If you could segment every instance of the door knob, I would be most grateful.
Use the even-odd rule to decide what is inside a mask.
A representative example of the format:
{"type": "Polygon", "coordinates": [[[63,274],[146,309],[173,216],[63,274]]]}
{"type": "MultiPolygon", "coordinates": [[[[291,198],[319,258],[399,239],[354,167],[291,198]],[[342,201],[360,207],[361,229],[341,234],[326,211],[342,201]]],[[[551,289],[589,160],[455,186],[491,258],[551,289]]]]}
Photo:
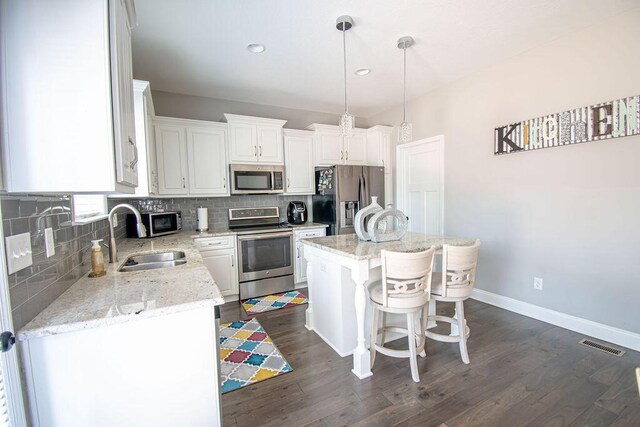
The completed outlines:
{"type": "Polygon", "coordinates": [[[15,343],[15,337],[13,333],[8,331],[6,331],[1,334],[0,335],[0,352],[6,352],[10,350],[15,343]]]}

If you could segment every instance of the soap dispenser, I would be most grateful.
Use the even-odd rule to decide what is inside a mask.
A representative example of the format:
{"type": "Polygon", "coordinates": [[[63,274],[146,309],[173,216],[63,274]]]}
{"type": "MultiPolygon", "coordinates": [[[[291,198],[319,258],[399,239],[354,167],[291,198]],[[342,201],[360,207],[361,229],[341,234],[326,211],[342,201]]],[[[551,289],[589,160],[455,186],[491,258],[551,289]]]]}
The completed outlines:
{"type": "Polygon", "coordinates": [[[100,244],[103,240],[101,238],[97,240],[92,240],[91,257],[91,264],[92,270],[88,277],[100,277],[106,274],[104,263],[104,256],[100,244]]]}

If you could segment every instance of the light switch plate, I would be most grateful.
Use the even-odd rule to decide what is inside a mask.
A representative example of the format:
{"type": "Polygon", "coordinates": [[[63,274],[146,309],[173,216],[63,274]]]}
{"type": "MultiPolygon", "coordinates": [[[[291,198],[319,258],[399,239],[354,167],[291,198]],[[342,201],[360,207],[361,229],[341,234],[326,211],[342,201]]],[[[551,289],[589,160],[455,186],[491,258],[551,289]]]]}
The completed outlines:
{"type": "Polygon", "coordinates": [[[32,265],[32,255],[30,233],[23,233],[14,236],[6,237],[5,239],[6,251],[8,274],[12,274],[32,265]]]}
{"type": "Polygon", "coordinates": [[[52,228],[46,228],[44,237],[45,241],[45,247],[46,257],[49,258],[54,255],[55,255],[55,242],[52,228]]]}

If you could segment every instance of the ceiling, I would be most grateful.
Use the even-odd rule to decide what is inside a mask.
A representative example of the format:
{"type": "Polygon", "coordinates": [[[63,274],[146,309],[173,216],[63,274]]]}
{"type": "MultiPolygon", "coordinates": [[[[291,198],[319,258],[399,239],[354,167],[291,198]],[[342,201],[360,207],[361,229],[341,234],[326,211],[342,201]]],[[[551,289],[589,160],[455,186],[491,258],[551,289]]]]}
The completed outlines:
{"type": "Polygon", "coordinates": [[[343,108],[342,35],[335,27],[335,19],[342,14],[352,15],[356,25],[347,33],[348,75],[350,111],[358,116],[367,117],[402,103],[402,51],[396,47],[397,38],[412,35],[417,43],[407,51],[408,75],[407,91],[410,99],[478,70],[640,5],[640,0],[365,0],[187,0],[135,0],[139,26],[133,30],[134,77],[150,81],[155,90],[315,111],[339,113],[343,108]],[[267,50],[262,54],[249,53],[245,47],[250,43],[263,43],[267,50]],[[364,66],[372,70],[368,76],[356,76],[353,70],[364,66]]]}

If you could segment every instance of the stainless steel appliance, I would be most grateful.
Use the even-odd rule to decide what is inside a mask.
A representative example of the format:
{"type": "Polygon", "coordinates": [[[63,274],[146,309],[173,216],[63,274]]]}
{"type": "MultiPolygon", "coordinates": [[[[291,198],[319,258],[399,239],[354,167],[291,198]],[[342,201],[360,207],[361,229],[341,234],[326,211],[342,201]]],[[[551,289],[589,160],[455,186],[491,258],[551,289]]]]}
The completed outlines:
{"type": "Polygon", "coordinates": [[[287,218],[289,223],[298,225],[306,223],[307,219],[307,211],[306,204],[301,201],[291,201],[288,206],[287,211],[287,218]]]}
{"type": "Polygon", "coordinates": [[[293,244],[293,230],[288,224],[280,224],[279,207],[264,207],[262,208],[247,208],[229,209],[229,227],[237,232],[238,264],[240,299],[244,299],[281,292],[289,291],[294,289],[293,267],[294,263],[293,244]]]}
{"type": "MultiPolygon", "coordinates": [[[[181,212],[150,212],[140,214],[142,222],[146,228],[148,238],[171,234],[179,232],[182,228],[182,216],[181,212]]],[[[133,214],[128,214],[126,218],[126,223],[127,237],[138,237],[136,216],[133,214]]]]}
{"type": "Polygon", "coordinates": [[[370,204],[372,196],[377,196],[379,205],[384,206],[384,168],[368,166],[335,166],[324,168],[316,168],[316,193],[312,198],[314,222],[328,224],[327,235],[348,234],[355,233],[354,218],[358,210],[370,204]]]}
{"type": "Polygon", "coordinates": [[[280,165],[250,165],[232,164],[230,166],[231,194],[275,194],[284,192],[284,166],[280,165]]]}

